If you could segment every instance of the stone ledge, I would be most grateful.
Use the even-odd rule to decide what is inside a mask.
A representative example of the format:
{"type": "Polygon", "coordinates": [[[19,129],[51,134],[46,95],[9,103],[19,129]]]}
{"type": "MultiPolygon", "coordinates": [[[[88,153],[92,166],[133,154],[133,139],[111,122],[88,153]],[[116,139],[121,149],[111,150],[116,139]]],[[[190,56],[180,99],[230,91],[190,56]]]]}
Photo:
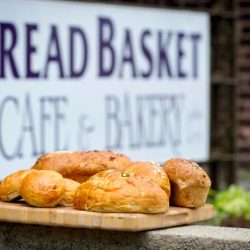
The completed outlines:
{"type": "Polygon", "coordinates": [[[55,249],[110,249],[138,249],[193,249],[230,249],[235,250],[246,249],[250,249],[250,229],[216,227],[208,226],[196,226],[194,225],[142,232],[128,232],[108,231],[85,229],[81,229],[32,225],[9,223],[0,223],[0,249],[55,249]]]}

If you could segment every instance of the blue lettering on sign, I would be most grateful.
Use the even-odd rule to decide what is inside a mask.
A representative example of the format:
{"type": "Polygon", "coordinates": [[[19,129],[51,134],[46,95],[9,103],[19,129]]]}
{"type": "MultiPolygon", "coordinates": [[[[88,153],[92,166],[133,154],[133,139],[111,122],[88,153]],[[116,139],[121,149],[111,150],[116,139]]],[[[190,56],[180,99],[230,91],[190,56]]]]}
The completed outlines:
{"type": "Polygon", "coordinates": [[[140,42],[142,51],[145,58],[148,63],[148,71],[143,71],[142,70],[141,75],[143,78],[147,78],[151,76],[153,69],[153,62],[152,53],[150,49],[146,44],[146,38],[152,36],[152,34],[150,30],[146,30],[141,33],[141,38],[140,42]]]}
{"type": "Polygon", "coordinates": [[[11,160],[20,158],[24,158],[24,153],[26,145],[30,145],[31,151],[31,157],[36,157],[46,152],[48,148],[48,145],[53,146],[52,151],[65,150],[68,148],[67,136],[62,133],[63,128],[67,120],[65,110],[68,105],[68,99],[64,96],[43,96],[36,100],[38,103],[38,110],[34,108],[34,104],[30,94],[26,93],[23,99],[15,96],[7,96],[0,100],[0,155],[7,160],[11,160]],[[4,139],[4,135],[8,134],[9,128],[2,125],[9,124],[11,117],[9,115],[14,116],[19,118],[21,122],[16,124],[16,130],[18,135],[12,145],[7,147],[5,146],[10,144],[8,140],[4,139]],[[55,138],[48,137],[51,131],[55,138]],[[35,123],[35,115],[39,122],[39,124],[35,123]]]}
{"type": "Polygon", "coordinates": [[[26,42],[27,40],[26,47],[26,52],[27,50],[26,57],[26,77],[29,78],[39,78],[40,73],[33,70],[32,69],[32,55],[36,53],[37,51],[37,47],[32,42],[32,38],[31,33],[33,33],[38,30],[38,26],[35,24],[27,24],[26,27],[26,42]]]}
{"type": "Polygon", "coordinates": [[[106,148],[112,150],[121,150],[128,147],[132,149],[166,147],[168,144],[174,153],[178,153],[178,148],[181,144],[182,133],[183,113],[182,108],[185,102],[184,94],[174,94],[170,95],[162,94],[158,94],[136,95],[133,106],[129,93],[125,93],[122,99],[112,94],[105,96],[105,126],[106,148]]]}
{"type": "Polygon", "coordinates": [[[106,18],[99,18],[99,66],[98,75],[101,77],[106,76],[110,76],[113,72],[115,64],[115,52],[112,44],[112,40],[114,36],[114,33],[113,24],[111,20],[106,18]],[[104,67],[105,57],[105,52],[110,54],[110,66],[106,67],[107,68],[104,67]],[[108,33],[108,38],[104,39],[104,33],[107,36],[108,33]]]}
{"type": "Polygon", "coordinates": [[[15,27],[14,24],[8,23],[1,23],[0,26],[0,35],[1,33],[0,42],[0,78],[5,78],[6,76],[5,71],[6,73],[6,65],[8,61],[8,63],[12,73],[15,78],[19,78],[19,74],[17,68],[13,52],[17,43],[17,32],[15,27]],[[6,44],[6,40],[8,40],[4,38],[9,34],[10,38],[10,43],[9,48],[6,44]]]}
{"type": "MultiPolygon", "coordinates": [[[[190,32],[166,30],[151,30],[147,28],[143,29],[135,34],[132,28],[127,27],[119,28],[111,18],[99,16],[97,19],[97,39],[91,42],[96,44],[96,51],[97,63],[95,67],[95,72],[90,73],[100,78],[116,77],[121,78],[129,77],[134,79],[147,78],[154,76],[160,79],[197,79],[199,76],[199,45],[202,39],[201,33],[195,32],[190,32]],[[138,56],[144,61],[139,61],[138,56]],[[118,33],[121,39],[117,39],[118,33]],[[187,66],[187,59],[190,65],[187,66]]],[[[28,23],[24,24],[24,32],[14,24],[9,22],[0,22],[0,80],[10,77],[18,79],[46,79],[50,78],[53,72],[51,68],[55,69],[56,77],[60,79],[81,78],[85,76],[88,68],[90,57],[96,55],[89,55],[90,48],[89,47],[88,35],[83,26],[68,25],[66,32],[68,37],[67,42],[63,41],[57,25],[51,25],[48,27],[49,31],[46,40],[45,51],[39,50],[39,45],[35,42],[42,31],[37,23],[28,23]],[[22,51],[23,59],[24,65],[18,65],[16,52],[21,49],[22,51]],[[40,67],[35,69],[34,67],[41,58],[44,60],[40,67]],[[68,57],[64,56],[63,53],[67,53],[68,57]],[[20,38],[23,32],[24,38],[20,38]],[[68,46],[63,46],[63,42],[68,46]],[[24,39],[24,43],[20,42],[24,39]],[[76,49],[80,48],[80,52],[76,49]]]]}

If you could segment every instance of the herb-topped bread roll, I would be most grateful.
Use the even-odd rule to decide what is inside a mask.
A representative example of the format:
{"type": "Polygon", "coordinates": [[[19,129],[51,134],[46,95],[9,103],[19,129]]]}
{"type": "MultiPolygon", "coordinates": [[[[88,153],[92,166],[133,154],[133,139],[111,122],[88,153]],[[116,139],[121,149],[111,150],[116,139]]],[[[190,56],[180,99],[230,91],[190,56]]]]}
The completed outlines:
{"type": "Polygon", "coordinates": [[[149,179],[137,176],[131,176],[127,173],[119,170],[106,170],[98,173],[91,177],[85,182],[80,185],[75,194],[74,207],[81,210],[101,212],[115,212],[138,213],[161,213],[166,211],[169,206],[169,200],[167,195],[160,186],[149,179]]]}
{"type": "Polygon", "coordinates": [[[42,170],[54,170],[60,173],[66,178],[72,179],[81,183],[88,179],[91,176],[101,171],[111,169],[123,169],[127,167],[131,162],[128,157],[122,154],[117,153],[110,151],[90,151],[86,152],[70,151],[59,151],[46,154],[40,157],[36,162],[32,168],[42,170]]]}
{"type": "Polygon", "coordinates": [[[1,183],[0,184],[0,200],[5,201],[12,201],[16,200],[21,199],[20,193],[20,189],[22,181],[25,176],[32,171],[36,171],[34,170],[20,170],[18,171],[13,173],[5,177],[1,183]]]}
{"type": "Polygon", "coordinates": [[[75,193],[77,189],[80,185],[81,184],[71,179],[64,178],[65,186],[65,190],[63,198],[59,203],[60,206],[73,206],[73,202],[75,197],[75,193]]]}
{"type": "Polygon", "coordinates": [[[171,204],[177,206],[193,208],[202,206],[206,201],[206,200],[211,183],[210,179],[206,173],[198,164],[193,161],[180,158],[175,158],[166,161],[163,166],[164,170],[167,174],[169,178],[171,185],[171,195],[170,200],[171,204]]]}
{"type": "Polygon", "coordinates": [[[167,194],[169,198],[170,196],[170,184],[169,179],[163,168],[159,165],[155,163],[143,161],[138,161],[140,162],[135,162],[128,166],[128,167],[125,171],[131,175],[141,176],[147,178],[160,185],[160,186],[167,194]]]}
{"type": "Polygon", "coordinates": [[[63,198],[65,190],[65,183],[62,175],[54,171],[50,170],[41,170],[39,171],[33,171],[25,176],[21,184],[20,193],[23,198],[29,205],[37,207],[55,207],[63,198]]]}

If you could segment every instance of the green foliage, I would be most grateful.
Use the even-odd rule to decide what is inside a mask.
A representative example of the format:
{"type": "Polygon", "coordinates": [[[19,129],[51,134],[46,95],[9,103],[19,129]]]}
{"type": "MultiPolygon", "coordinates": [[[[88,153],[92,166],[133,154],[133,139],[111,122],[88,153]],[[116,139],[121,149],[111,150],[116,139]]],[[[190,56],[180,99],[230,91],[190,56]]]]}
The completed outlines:
{"type": "Polygon", "coordinates": [[[241,217],[247,220],[250,220],[250,193],[241,187],[235,185],[231,185],[231,186],[223,191],[217,192],[211,189],[209,193],[209,197],[208,202],[212,204],[213,204],[216,210],[216,216],[214,222],[215,225],[220,225],[220,224],[223,219],[228,217],[239,218],[241,217]]]}

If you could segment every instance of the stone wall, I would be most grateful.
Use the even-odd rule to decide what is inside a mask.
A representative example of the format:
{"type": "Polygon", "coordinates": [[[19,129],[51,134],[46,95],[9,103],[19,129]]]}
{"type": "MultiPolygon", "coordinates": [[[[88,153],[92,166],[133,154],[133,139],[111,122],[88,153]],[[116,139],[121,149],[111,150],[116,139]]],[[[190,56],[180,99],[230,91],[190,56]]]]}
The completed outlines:
{"type": "Polygon", "coordinates": [[[208,226],[199,226],[195,225],[178,227],[166,229],[141,232],[122,232],[72,228],[54,227],[8,223],[0,223],[0,249],[8,250],[9,249],[47,249],[63,249],[67,250],[76,249],[106,249],[110,250],[117,249],[121,250],[124,249],[150,249],[154,250],[161,249],[190,249],[194,250],[199,249],[231,249],[233,250],[250,249],[250,229],[216,227],[208,226]]]}

